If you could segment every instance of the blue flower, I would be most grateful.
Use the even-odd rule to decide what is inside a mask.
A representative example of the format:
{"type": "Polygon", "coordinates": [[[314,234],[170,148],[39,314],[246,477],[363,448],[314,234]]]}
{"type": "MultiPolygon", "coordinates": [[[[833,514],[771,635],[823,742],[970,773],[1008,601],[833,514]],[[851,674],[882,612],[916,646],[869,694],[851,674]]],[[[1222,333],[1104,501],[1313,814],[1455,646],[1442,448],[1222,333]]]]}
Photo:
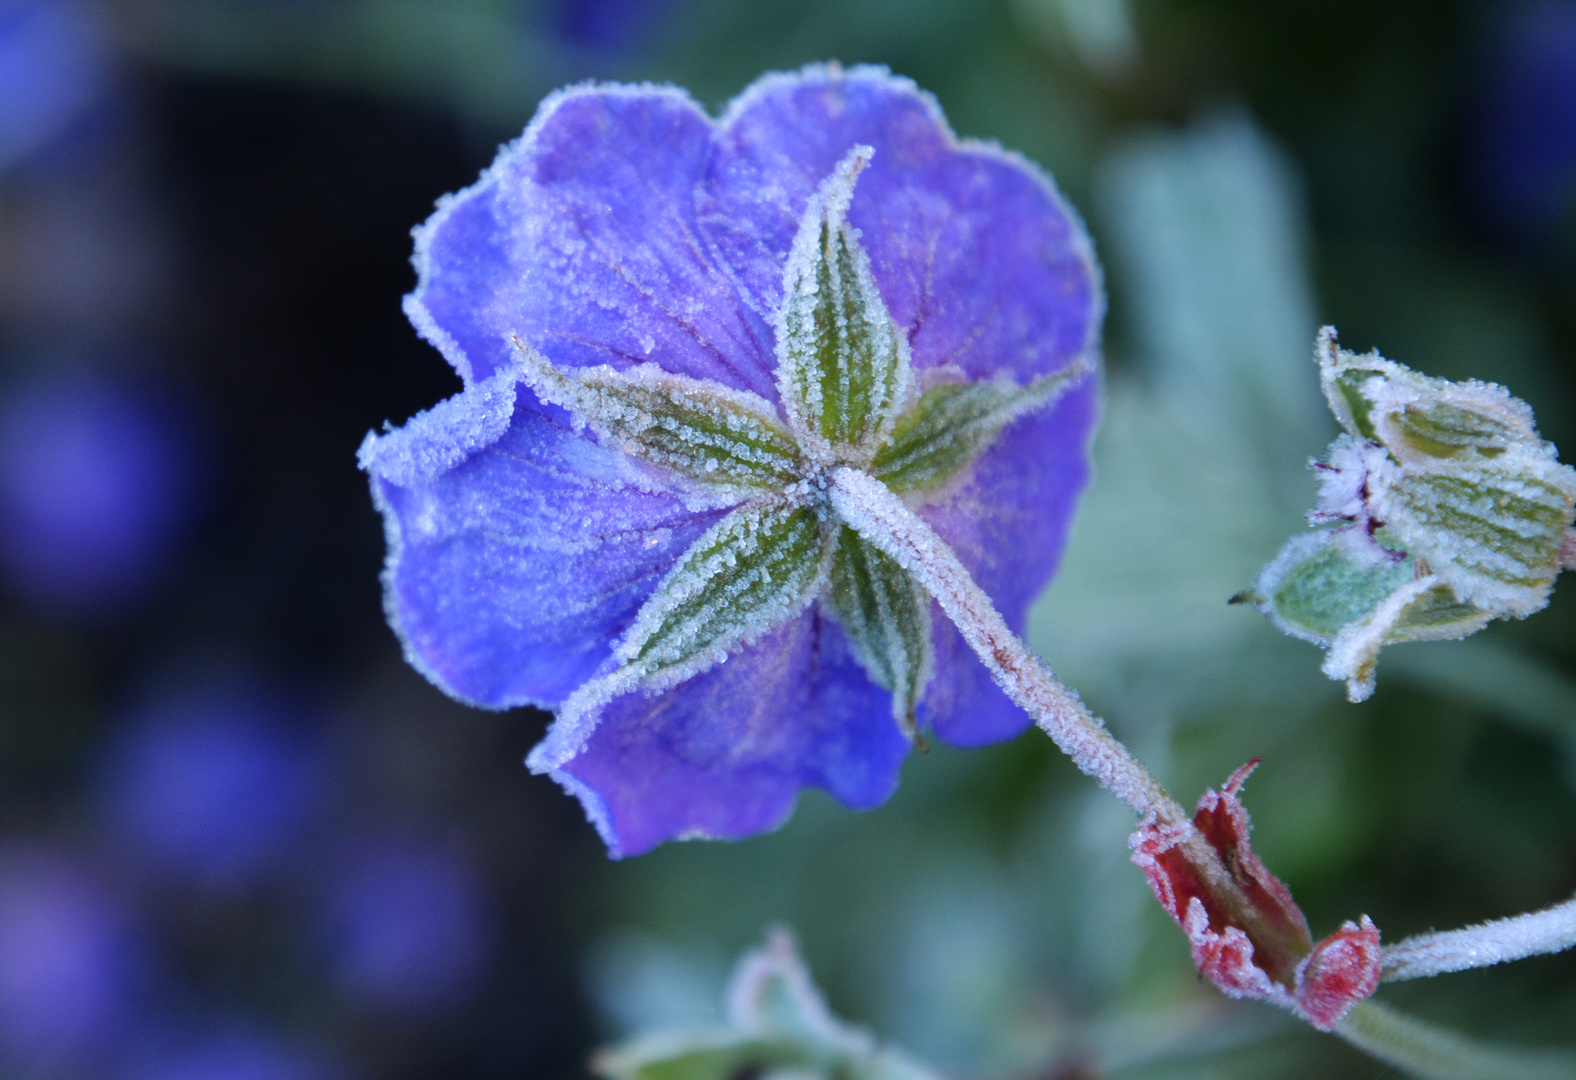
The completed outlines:
{"type": "Polygon", "coordinates": [[[419,283],[405,311],[465,380],[465,391],[361,448],[389,537],[385,606],[411,663],[452,696],[484,707],[559,706],[561,716],[530,762],[579,796],[614,856],[637,854],[673,837],[744,837],[782,823],[801,787],[820,786],[851,807],[873,807],[890,796],[917,722],[954,745],[974,746],[1014,736],[1029,722],[902,566],[870,546],[832,510],[825,494],[838,469],[865,472],[899,495],[959,557],[1016,630],[1055,568],[1086,470],[1096,391],[1092,370],[1104,297],[1083,227],[1044,176],[1019,157],[953,137],[933,99],[881,69],[824,67],[759,79],[714,122],[682,91],[649,86],[583,86],[554,94],[475,186],[445,199],[416,236],[419,283]]]}

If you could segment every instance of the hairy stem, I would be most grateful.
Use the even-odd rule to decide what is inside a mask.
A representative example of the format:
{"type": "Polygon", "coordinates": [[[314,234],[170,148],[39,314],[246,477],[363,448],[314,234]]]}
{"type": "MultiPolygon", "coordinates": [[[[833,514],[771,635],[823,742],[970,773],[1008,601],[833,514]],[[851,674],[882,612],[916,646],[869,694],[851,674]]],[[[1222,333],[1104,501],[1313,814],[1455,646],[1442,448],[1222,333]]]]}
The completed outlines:
{"type": "Polygon", "coordinates": [[[1576,897],[1547,909],[1448,932],[1439,932],[1416,936],[1384,950],[1382,981],[1391,982],[1431,976],[1522,959],[1530,956],[1557,952],[1576,946],[1576,897]]]}
{"type": "Polygon", "coordinates": [[[1531,1048],[1477,1040],[1394,1011],[1371,999],[1356,1004],[1334,1033],[1374,1057],[1422,1080],[1572,1080],[1576,1075],[1576,1050],[1531,1048]]]}
{"type": "MultiPolygon", "coordinates": [[[[1245,931],[1260,927],[1262,917],[1215,852],[1192,825],[1190,816],[1165,788],[1054,674],[1015,635],[947,543],[884,484],[859,470],[842,467],[830,471],[828,495],[837,513],[866,540],[902,565],[935,599],[1008,696],[1025,710],[1082,771],[1095,778],[1142,818],[1153,817],[1157,824],[1184,824],[1188,831],[1182,846],[1221,902],[1230,906],[1245,931]]],[[[1273,936],[1274,930],[1264,926],[1263,933],[1273,936]]]]}
{"type": "Polygon", "coordinates": [[[840,516],[868,541],[901,564],[936,600],[1011,699],[1026,711],[1073,761],[1142,817],[1153,812],[1161,822],[1187,821],[1190,817],[1159,783],[1085,706],[1075,693],[1067,689],[1008,627],[990,600],[947,544],[881,482],[860,471],[844,467],[831,473],[831,499],[840,516]]]}

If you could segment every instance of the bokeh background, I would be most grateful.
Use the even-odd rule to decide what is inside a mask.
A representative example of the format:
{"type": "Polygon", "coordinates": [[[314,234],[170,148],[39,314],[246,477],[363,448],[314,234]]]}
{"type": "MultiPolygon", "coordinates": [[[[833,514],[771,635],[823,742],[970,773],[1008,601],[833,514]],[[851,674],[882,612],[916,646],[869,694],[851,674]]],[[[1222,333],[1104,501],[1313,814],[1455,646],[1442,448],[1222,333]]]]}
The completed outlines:
{"type": "MultiPolygon", "coordinates": [[[[1332,436],[1309,357],[1317,324],[1432,374],[1500,380],[1534,405],[1545,436],[1576,450],[1576,2],[1429,0],[259,0],[0,0],[0,1076],[132,1080],[346,1080],[583,1076],[591,1047],[639,1029],[712,1022],[731,959],[775,923],[791,925],[834,1006],[957,1077],[1045,1080],[1103,1077],[1381,1077],[1387,1069],[1263,1006],[1229,1004],[1194,976],[1183,943],[1125,859],[1130,818],[1033,733],[987,751],[916,754],[888,806],[855,815],[812,791],[780,832],[743,843],[671,845],[632,862],[609,863],[575,803],[519,763],[548,720],[540,712],[480,713],[451,704],[404,666],[380,610],[381,531],[353,457],[363,433],[452,394],[459,381],[402,320],[411,229],[442,193],[468,184],[553,86],[586,78],[675,81],[715,110],[760,72],[822,59],[884,63],[935,93],[959,133],[998,140],[1044,165],[1086,216],[1109,272],[1108,391],[1097,466],[1061,575],[1032,615],[1032,642],[1186,802],[1251,756],[1267,759],[1246,790],[1261,855],[1293,888],[1319,934],[1365,911],[1393,938],[1543,906],[1576,891],[1576,596],[1568,583],[1545,613],[1461,643],[1389,649],[1373,700],[1353,707],[1317,671],[1321,654],[1225,602],[1296,528],[1314,493],[1303,463],[1332,436]]],[[[1576,956],[1384,989],[1412,1013],[1495,1038],[1569,1043],[1576,1028],[1576,956]]]]}

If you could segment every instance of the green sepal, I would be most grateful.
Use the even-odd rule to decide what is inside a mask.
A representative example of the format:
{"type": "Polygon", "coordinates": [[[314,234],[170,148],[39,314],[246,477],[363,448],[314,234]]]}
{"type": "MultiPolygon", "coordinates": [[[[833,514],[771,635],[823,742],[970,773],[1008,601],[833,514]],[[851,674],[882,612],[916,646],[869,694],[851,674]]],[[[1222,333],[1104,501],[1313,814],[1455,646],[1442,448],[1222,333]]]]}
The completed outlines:
{"type": "Polygon", "coordinates": [[[892,714],[907,735],[914,736],[916,725],[916,710],[934,669],[929,596],[900,564],[862,539],[853,529],[840,528],[831,571],[830,599],[834,612],[847,633],[858,659],[873,681],[892,692],[892,714]]]}
{"type": "Polygon", "coordinates": [[[1436,469],[1406,469],[1375,492],[1375,503],[1390,529],[1465,599],[1507,615],[1523,616],[1543,607],[1561,567],[1561,545],[1572,522],[1572,499],[1576,489],[1566,467],[1542,468],[1513,450],[1504,457],[1488,460],[1475,453],[1436,469]]]}
{"type": "Polygon", "coordinates": [[[577,422],[632,456],[707,484],[758,490],[779,488],[794,481],[800,473],[801,457],[793,435],[776,419],[772,406],[759,396],[711,382],[672,374],[654,364],[640,364],[620,372],[608,366],[561,369],[516,339],[517,352],[528,384],[540,399],[569,409],[577,422]]]}
{"type": "Polygon", "coordinates": [[[1330,677],[1347,682],[1349,699],[1360,702],[1372,693],[1378,653],[1383,646],[1406,641],[1451,640],[1466,637],[1491,621],[1494,614],[1459,598],[1446,581],[1420,567],[1413,558],[1388,551],[1347,529],[1304,533],[1293,538],[1249,590],[1233,598],[1234,602],[1250,602],[1286,633],[1329,647],[1324,670],[1330,677]]]}
{"type": "Polygon", "coordinates": [[[660,677],[683,678],[724,659],[729,651],[753,640],[803,611],[825,583],[832,552],[831,528],[819,509],[788,496],[772,496],[739,506],[696,540],[659,584],[613,652],[627,675],[644,680],[660,677]]]}
{"type": "Polygon", "coordinates": [[[823,183],[806,208],[784,269],[783,302],[778,331],[778,381],[786,415],[807,451],[858,464],[885,438],[912,382],[907,339],[895,323],[879,293],[857,232],[846,219],[856,180],[874,152],[867,147],[856,147],[823,183]]]}
{"type": "Polygon", "coordinates": [[[1006,377],[973,383],[945,382],[932,386],[899,417],[890,437],[874,456],[870,472],[896,492],[934,489],[945,484],[986,450],[1006,426],[1023,415],[1048,406],[1093,369],[1091,364],[1081,359],[1058,372],[1021,386],[1006,377]]]}
{"type": "Polygon", "coordinates": [[[1395,591],[1417,579],[1416,569],[1410,558],[1392,560],[1377,552],[1368,558],[1358,557],[1338,533],[1327,530],[1296,535],[1261,573],[1252,588],[1233,598],[1233,602],[1249,602],[1288,634],[1326,646],[1345,627],[1368,616],[1395,591]]]}

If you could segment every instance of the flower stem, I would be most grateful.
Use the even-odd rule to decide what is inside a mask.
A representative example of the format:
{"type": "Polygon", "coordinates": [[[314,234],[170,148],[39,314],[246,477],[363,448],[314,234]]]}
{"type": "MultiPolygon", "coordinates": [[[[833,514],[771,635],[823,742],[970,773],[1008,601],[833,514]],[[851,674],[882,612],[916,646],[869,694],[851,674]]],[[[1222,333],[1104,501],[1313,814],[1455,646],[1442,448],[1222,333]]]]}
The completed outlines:
{"type": "Polygon", "coordinates": [[[830,495],[834,508],[862,537],[901,564],[936,600],[1009,697],[1029,714],[1076,764],[1142,817],[1152,813],[1163,823],[1189,821],[1189,815],[1088,709],[1073,691],[1068,690],[1009,628],[992,603],[948,545],[884,484],[859,470],[843,467],[832,470],[830,495]]]}
{"type": "Polygon", "coordinates": [[[1374,1057],[1422,1080],[1573,1080],[1576,1076],[1576,1050],[1529,1048],[1473,1039],[1396,1012],[1371,999],[1357,1003],[1334,1033],[1374,1057]]]}
{"type": "Polygon", "coordinates": [[[1030,715],[1074,763],[1143,818],[1159,825],[1179,825],[1186,831],[1180,845],[1219,903],[1233,914],[1235,924],[1263,939],[1276,933],[1193,823],[1189,814],[1071,690],[1064,686],[1012,631],[947,543],[884,484],[860,470],[840,466],[829,473],[828,495],[836,512],[867,541],[897,561],[934,597],[1006,694],[1030,715]]]}
{"type": "Polygon", "coordinates": [[[1382,980],[1388,982],[1399,981],[1494,965],[1535,955],[1558,952],[1576,946],[1576,896],[1565,902],[1543,910],[1448,932],[1431,933],[1410,938],[1384,951],[1382,980]]]}

